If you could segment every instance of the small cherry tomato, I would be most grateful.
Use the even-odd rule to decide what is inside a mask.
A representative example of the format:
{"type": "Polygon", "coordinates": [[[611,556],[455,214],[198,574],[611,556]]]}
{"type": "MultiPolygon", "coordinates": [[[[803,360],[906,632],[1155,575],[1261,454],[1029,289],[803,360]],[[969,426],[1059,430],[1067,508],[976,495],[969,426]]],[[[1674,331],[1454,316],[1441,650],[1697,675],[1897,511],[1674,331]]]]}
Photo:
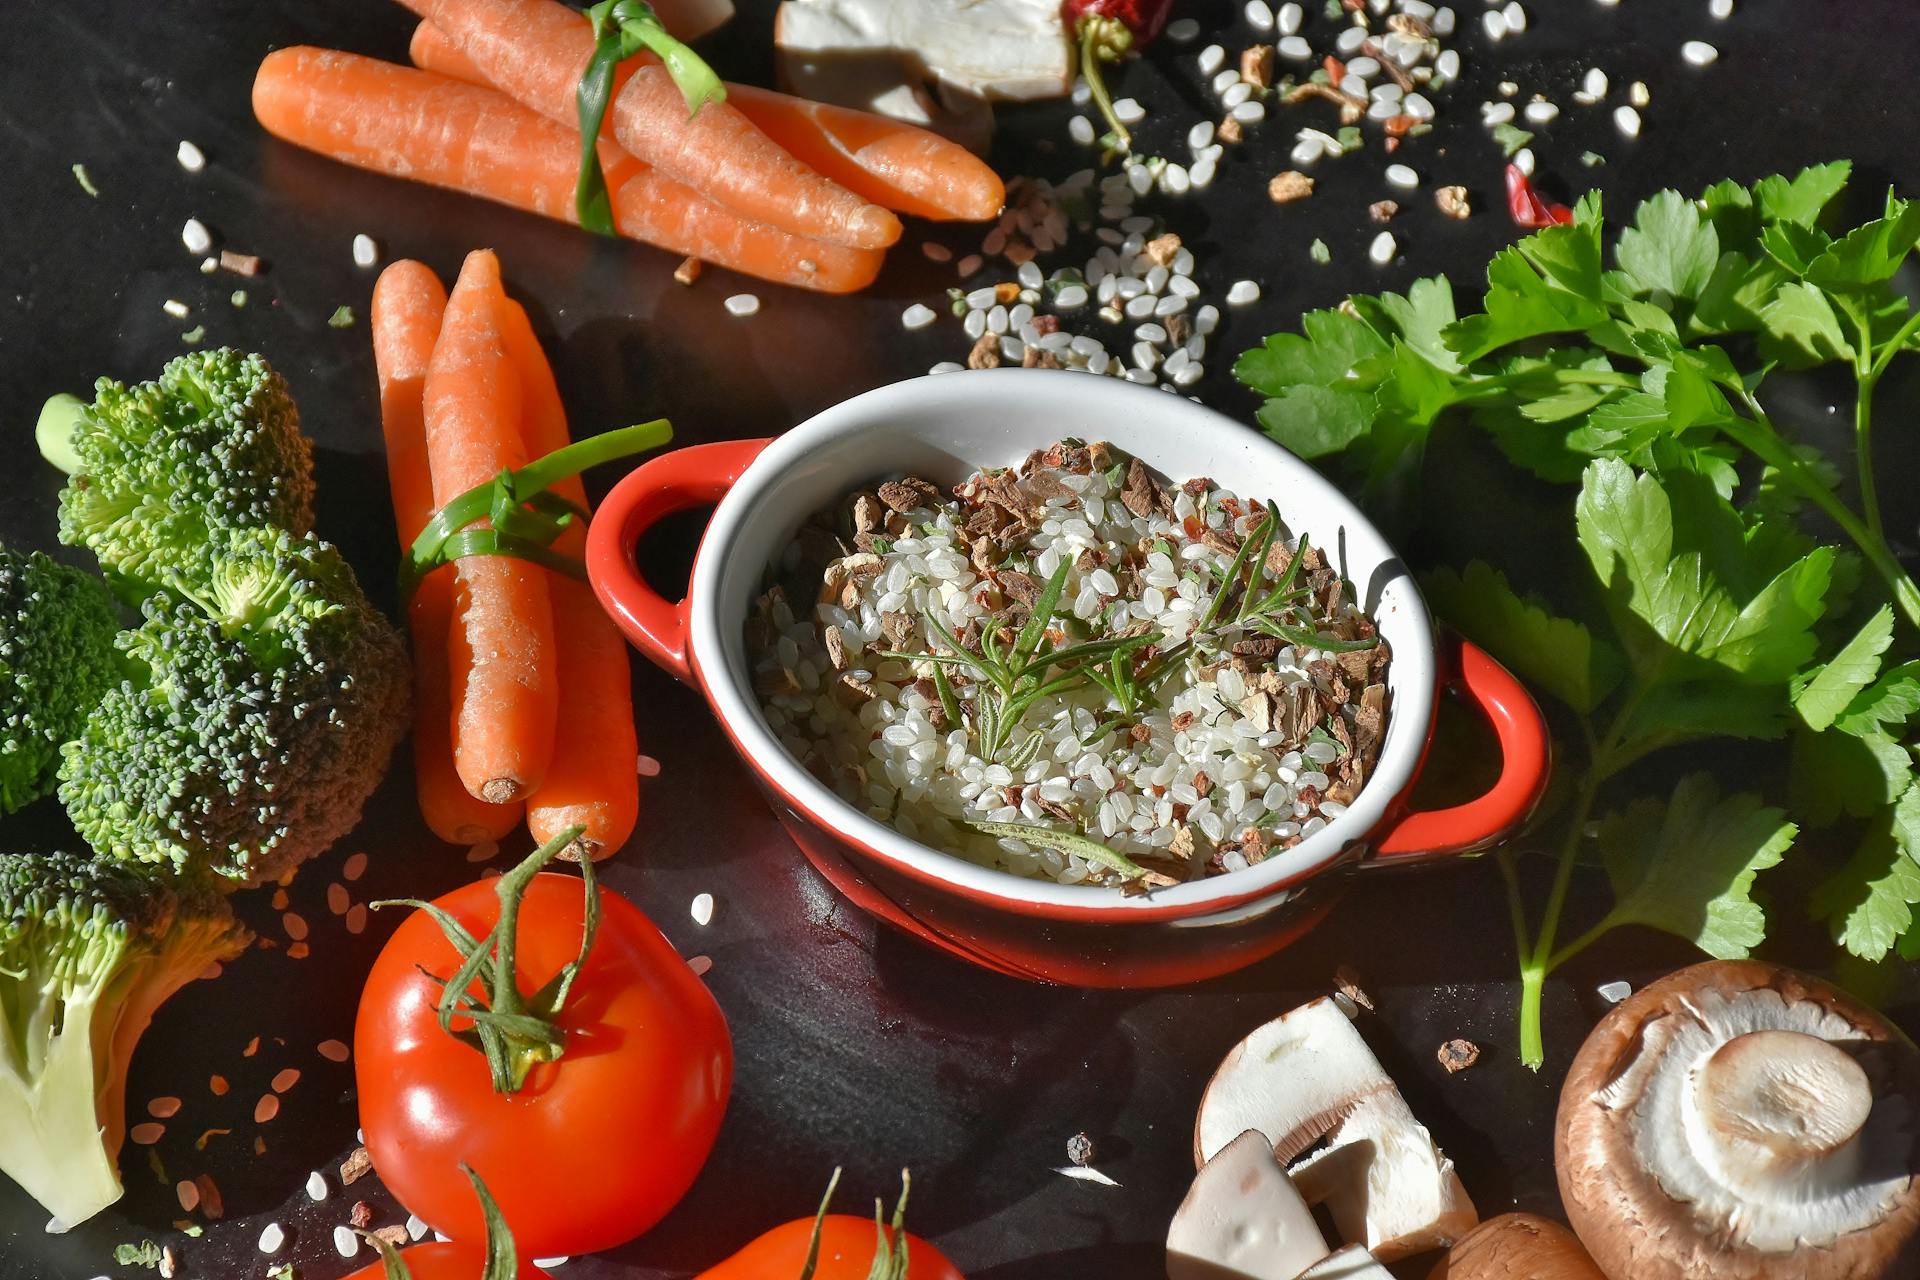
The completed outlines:
{"type": "MultiPolygon", "coordinates": [[[[526,1257],[573,1255],[614,1247],[648,1230],[683,1197],[711,1151],[730,1090],[733,1054],[725,1019],[709,991],[646,916],[617,894],[602,893],[597,935],[560,1009],[550,1013],[563,1045],[554,1061],[533,1059],[517,1092],[502,1092],[486,1058],[472,1043],[474,1020],[455,1014],[452,1036],[438,1024],[441,982],[454,974],[462,958],[431,914],[417,910],[397,928],[373,967],[362,995],[355,1032],[356,1073],[364,1138],[376,1169],[396,1198],[438,1231],[465,1244],[484,1237],[481,1213],[460,1165],[470,1165],[490,1189],[526,1257]]],[[[522,882],[515,947],[518,992],[527,1000],[580,954],[586,907],[581,879],[558,873],[523,875],[539,864],[531,859],[511,874],[522,882]]],[[[486,939],[502,913],[496,882],[482,881],[452,892],[435,903],[477,939],[486,939]]],[[[475,982],[469,991],[476,1005],[496,1009],[500,993],[475,982]]]]}
{"type": "MultiPolygon", "coordinates": [[[[450,1243],[432,1243],[405,1249],[400,1254],[412,1280],[478,1280],[483,1276],[487,1261],[486,1252],[479,1247],[450,1243]]],[[[383,1262],[377,1262],[351,1274],[348,1280],[385,1280],[386,1270],[383,1262]]],[[[537,1269],[529,1263],[522,1263],[517,1270],[517,1280],[552,1280],[548,1273],[537,1269]]]]}

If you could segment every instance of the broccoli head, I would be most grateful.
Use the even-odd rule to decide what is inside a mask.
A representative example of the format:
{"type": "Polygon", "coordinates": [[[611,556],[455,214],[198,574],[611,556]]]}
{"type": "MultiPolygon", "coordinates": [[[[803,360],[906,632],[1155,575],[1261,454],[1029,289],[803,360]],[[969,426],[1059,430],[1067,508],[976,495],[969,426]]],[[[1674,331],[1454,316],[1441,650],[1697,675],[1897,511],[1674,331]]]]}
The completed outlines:
{"type": "Polygon", "coordinates": [[[40,552],[24,553],[0,547],[0,815],[13,812],[51,791],[61,744],[77,735],[85,719],[117,676],[118,664],[113,641],[119,627],[112,598],[100,579],[55,561],[40,552]]]}
{"type": "Polygon", "coordinates": [[[244,949],[251,935],[235,920],[224,897],[210,887],[100,859],[58,853],[0,855],[0,1067],[0,1168],[62,1222],[78,1224],[119,1198],[122,1189],[116,1166],[124,1130],[125,1074],[136,1045],[158,1007],[187,983],[244,949]]]}
{"type": "Polygon", "coordinates": [[[299,535],[311,530],[314,487],[311,443],[302,432],[297,408],[283,380],[261,356],[222,349],[186,353],[168,362],[157,379],[130,387],[102,378],[96,385],[94,402],[79,415],[65,441],[41,440],[42,453],[57,465],[74,470],[60,500],[61,541],[90,548],[129,599],[141,599],[164,574],[198,564],[215,534],[228,527],[271,526],[299,535]]]}
{"type": "Polygon", "coordinates": [[[79,834],[102,854],[259,884],[324,850],[354,826],[408,723],[409,667],[400,633],[362,594],[350,568],[329,543],[272,529],[232,530],[216,543],[209,573],[196,583],[176,576],[171,592],[145,601],[143,623],[117,642],[136,673],[110,689],[77,738],[64,746],[58,791],[79,834]]]}

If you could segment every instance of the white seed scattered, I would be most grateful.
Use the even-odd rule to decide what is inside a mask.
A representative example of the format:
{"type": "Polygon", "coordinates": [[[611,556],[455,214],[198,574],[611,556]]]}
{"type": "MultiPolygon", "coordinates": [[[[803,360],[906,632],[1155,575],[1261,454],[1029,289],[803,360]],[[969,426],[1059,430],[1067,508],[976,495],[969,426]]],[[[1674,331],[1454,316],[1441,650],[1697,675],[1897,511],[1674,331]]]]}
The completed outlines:
{"type": "Polygon", "coordinates": [[[1709,13],[1713,18],[1723,20],[1730,18],[1734,10],[1734,0],[1710,0],[1709,7],[1709,13]]]}
{"type": "Polygon", "coordinates": [[[1209,186],[1215,176],[1217,157],[1210,154],[1197,161],[1189,170],[1190,187],[1203,188],[1209,186]]]}
{"type": "Polygon", "coordinates": [[[1230,110],[1246,101],[1252,96],[1253,88],[1251,84],[1243,82],[1230,86],[1220,97],[1222,105],[1230,110]]]}
{"type": "Polygon", "coordinates": [[[1519,0],[1512,0],[1502,9],[1502,14],[1509,32],[1515,34],[1523,32],[1527,29],[1527,15],[1519,0]]]}
{"type": "Polygon", "coordinates": [[[696,924],[703,927],[709,925],[713,919],[715,908],[715,901],[712,893],[702,892],[691,901],[691,917],[696,924]]]}
{"type": "Polygon", "coordinates": [[[1226,300],[1231,306],[1242,306],[1251,304],[1259,299],[1261,292],[1258,284],[1253,280],[1243,279],[1233,283],[1227,291],[1226,300]]]}
{"type": "Polygon", "coordinates": [[[1265,32],[1273,29],[1275,21],[1273,10],[1266,0],[1248,0],[1244,8],[1245,17],[1250,26],[1257,32],[1265,32]]]}
{"type": "Polygon", "coordinates": [[[1483,29],[1489,40],[1497,42],[1505,38],[1508,33],[1508,25],[1504,16],[1500,10],[1489,9],[1482,14],[1483,29]]]}
{"type": "Polygon", "coordinates": [[[324,1201],[329,1193],[329,1186],[323,1174],[316,1170],[311,1172],[305,1184],[305,1191],[311,1201],[318,1202],[324,1201]]]}
{"type": "Polygon", "coordinates": [[[1290,160],[1297,167],[1307,166],[1320,159],[1325,152],[1323,145],[1317,139],[1307,138],[1297,142],[1290,152],[1290,160]]]}
{"type": "MultiPolygon", "coordinates": [[[[697,955],[688,959],[687,963],[689,968],[696,977],[702,977],[713,968],[713,962],[710,956],[702,955],[697,955]]],[[[957,371],[961,366],[954,364],[952,370],[957,371]]]]}
{"type": "Polygon", "coordinates": [[[190,312],[190,308],[182,301],[170,298],[163,302],[163,311],[168,315],[177,319],[186,318],[190,312]]]}
{"type": "Polygon", "coordinates": [[[363,268],[370,268],[378,262],[380,255],[379,246],[373,238],[363,233],[355,234],[352,244],[352,257],[356,266],[363,268]]]}
{"type": "Polygon", "coordinates": [[[1456,22],[1456,13],[1451,7],[1441,7],[1435,13],[1430,23],[1431,28],[1436,35],[1443,37],[1451,36],[1455,30],[1456,22]]]}
{"type": "Polygon", "coordinates": [[[533,1265],[538,1268],[551,1269],[560,1267],[569,1261],[570,1255],[557,1256],[535,1259],[533,1265]]]}
{"type": "Polygon", "coordinates": [[[1189,148],[1197,154],[1213,142],[1216,127],[1211,120],[1202,120],[1190,129],[1187,138],[1189,148]]]}
{"type": "Polygon", "coordinates": [[[1524,175],[1531,176],[1535,169],[1536,160],[1534,154],[1530,148],[1521,148],[1512,158],[1512,164],[1524,175]]]}
{"type": "Polygon", "coordinates": [[[962,370],[964,366],[957,362],[943,361],[931,366],[929,370],[929,375],[935,375],[958,372],[962,370]]]}
{"type": "Polygon", "coordinates": [[[1300,30],[1304,15],[1302,5],[1291,0],[1279,8],[1276,15],[1276,25],[1281,35],[1292,35],[1300,30]]]}
{"type": "Polygon", "coordinates": [[[1510,80],[1503,80],[1497,84],[1498,93],[1505,98],[1512,98],[1518,91],[1518,84],[1510,80]]]}
{"type": "Polygon", "coordinates": [[[1230,114],[1232,118],[1244,124],[1257,123],[1265,119],[1266,108],[1263,102],[1254,100],[1243,102],[1232,108],[1230,114]]]}
{"type": "Polygon", "coordinates": [[[349,1225],[341,1224],[334,1227],[332,1235],[335,1249],[344,1258],[351,1258],[359,1252],[361,1243],[359,1235],[349,1225]]]}
{"type": "Polygon", "coordinates": [[[742,318],[753,316],[760,310],[760,300],[756,295],[745,293],[729,296],[723,304],[729,314],[742,318]]]}
{"type": "Polygon", "coordinates": [[[1516,110],[1511,102],[1489,102],[1482,105],[1483,123],[1490,127],[1505,123],[1509,123],[1515,118],[1516,110]]]}
{"type": "Polygon", "coordinates": [[[1088,291],[1083,285],[1071,284],[1060,289],[1054,300],[1056,309],[1071,310],[1084,306],[1088,300],[1088,291]]]}
{"type": "Polygon", "coordinates": [[[1191,362],[1180,368],[1172,377],[1174,384],[1179,387],[1188,387],[1199,381],[1204,375],[1204,366],[1198,362],[1191,362]]]}
{"type": "Polygon", "coordinates": [[[1169,23],[1165,30],[1166,37],[1175,43],[1187,44],[1197,37],[1201,29],[1198,21],[1191,18],[1182,18],[1169,23]]]}
{"type": "Polygon", "coordinates": [[[181,237],[183,243],[190,252],[199,255],[204,255],[211,249],[213,242],[212,235],[206,226],[196,218],[189,218],[182,228],[181,237]]]}
{"type": "Polygon", "coordinates": [[[1601,984],[1595,989],[1598,995],[1609,1003],[1616,1004],[1628,997],[1633,989],[1630,983],[1617,980],[1601,984]]]}
{"type": "Polygon", "coordinates": [[[416,1215],[410,1214],[406,1222],[405,1226],[409,1239],[416,1242],[424,1238],[429,1229],[426,1223],[416,1215]]]}
{"type": "Polygon", "coordinates": [[[1549,101],[1536,101],[1526,104],[1523,114],[1528,122],[1537,125],[1548,125],[1556,119],[1559,113],[1557,105],[1549,101]]]}
{"type": "Polygon", "coordinates": [[[1351,26],[1344,29],[1336,39],[1336,49],[1343,55],[1355,54],[1368,38],[1368,32],[1365,27],[1351,26]]]}
{"type": "Polygon", "coordinates": [[[1281,38],[1276,47],[1280,56],[1293,60],[1302,61],[1310,59],[1313,55],[1312,47],[1305,38],[1297,35],[1292,35],[1281,38]]]}
{"type": "Polygon", "coordinates": [[[1211,77],[1221,70],[1224,65],[1226,57],[1226,50],[1220,44],[1212,44],[1203,49],[1196,59],[1197,66],[1202,75],[1211,77]]]}
{"type": "Polygon", "coordinates": [[[1582,84],[1583,91],[1596,101],[1604,98],[1609,91],[1609,79],[1605,71],[1598,67],[1593,67],[1586,72],[1582,84]]]}
{"type": "Polygon", "coordinates": [[[1186,193],[1190,185],[1190,176],[1186,167],[1170,161],[1161,172],[1159,182],[1161,190],[1171,195],[1181,195],[1186,193]]]}
{"type": "Polygon", "coordinates": [[[1377,266],[1384,266],[1391,262],[1397,251],[1397,242],[1392,232],[1382,231],[1371,242],[1368,252],[1369,259],[1377,266]]]}
{"type": "Polygon", "coordinates": [[[1215,74],[1210,82],[1213,90],[1216,94],[1223,94],[1234,85],[1239,83],[1241,78],[1237,70],[1231,67],[1221,70],[1215,74]]]}
{"type": "Polygon", "coordinates": [[[270,1222],[261,1233],[258,1240],[258,1248],[260,1252],[270,1255],[277,1254],[286,1242],[285,1231],[278,1222],[270,1222]]]}
{"type": "Polygon", "coordinates": [[[909,330],[923,329],[934,323],[938,316],[931,308],[919,303],[915,303],[904,310],[901,317],[902,326],[909,330]]]}
{"type": "Polygon", "coordinates": [[[1639,135],[1641,124],[1639,112],[1633,106],[1623,105],[1614,109],[1613,118],[1619,131],[1628,138],[1635,138],[1639,135]]]}
{"type": "Polygon", "coordinates": [[[205,167],[206,161],[204,153],[197,145],[188,140],[182,140],[178,145],[176,156],[178,162],[183,169],[191,173],[201,172],[205,167]]]}
{"type": "Polygon", "coordinates": [[[1122,124],[1131,125],[1138,124],[1146,118],[1146,111],[1135,98],[1122,98],[1113,103],[1114,114],[1122,124]]]}
{"type": "Polygon", "coordinates": [[[1420,93],[1409,93],[1404,96],[1401,103],[1402,112],[1420,121],[1432,119],[1435,114],[1435,109],[1429,100],[1420,93]]]}
{"type": "Polygon", "coordinates": [[[1681,51],[1684,60],[1694,66],[1703,67],[1715,61],[1718,56],[1718,49],[1704,41],[1692,40],[1683,43],[1681,51]]]}
{"type": "Polygon", "coordinates": [[[1629,86],[1628,97],[1630,105],[1642,109],[1648,106],[1650,102],[1650,91],[1647,85],[1642,81],[1635,81],[1629,86]]]}
{"type": "Polygon", "coordinates": [[[1457,49],[1448,49],[1442,51],[1434,61],[1435,82],[1451,82],[1459,77],[1461,66],[1461,57],[1457,49]]]}
{"type": "Polygon", "coordinates": [[[1419,177],[1415,170],[1404,164],[1391,164],[1385,170],[1385,179],[1393,186],[1408,189],[1418,187],[1419,177]]]}

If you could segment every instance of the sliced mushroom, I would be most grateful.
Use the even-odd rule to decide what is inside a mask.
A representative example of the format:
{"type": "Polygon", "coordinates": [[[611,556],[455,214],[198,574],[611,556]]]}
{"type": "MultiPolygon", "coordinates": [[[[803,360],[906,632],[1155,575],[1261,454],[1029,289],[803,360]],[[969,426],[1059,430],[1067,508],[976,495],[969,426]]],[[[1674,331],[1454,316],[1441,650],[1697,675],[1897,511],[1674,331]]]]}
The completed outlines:
{"type": "Polygon", "coordinates": [[[1453,1165],[1435,1145],[1428,1129],[1420,1125],[1396,1089],[1365,1096],[1330,1135],[1326,1146],[1310,1154],[1290,1170],[1294,1183],[1310,1204],[1327,1206],[1342,1239],[1363,1244],[1377,1259],[1391,1261],[1451,1244],[1477,1225],[1477,1213],[1453,1165]]]}
{"type": "Polygon", "coordinates": [[[1680,971],[1630,996],[1608,1013],[1581,1048],[1563,1088],[1558,1115],[1556,1162],[1562,1196],[1575,1230],[1603,1272],[1614,1280],[1829,1280],[1920,1275],[1920,1153],[1914,1136],[1920,1096],[1920,1052],[1882,1017],[1828,983],[1771,965],[1740,961],[1705,963],[1680,971]]]}
{"type": "Polygon", "coordinates": [[[1257,1028],[1226,1054],[1203,1094],[1195,1125],[1195,1158],[1197,1166],[1246,1129],[1259,1129],[1268,1136],[1280,1161],[1290,1162],[1329,1132],[1368,1095],[1396,1088],[1351,1022],[1331,997],[1323,997],[1298,1007],[1257,1028]]]}
{"type": "Polygon", "coordinates": [[[1270,1143],[1259,1131],[1249,1130],[1227,1144],[1200,1169],[1168,1230],[1166,1270],[1169,1280],[1292,1280],[1329,1253],[1310,1210],[1275,1157],[1270,1143]]]}
{"type": "Polygon", "coordinates": [[[1299,1274],[1298,1280],[1394,1280],[1393,1274],[1370,1253],[1356,1244],[1341,1248],[1299,1274]]]}
{"type": "Polygon", "coordinates": [[[1426,1280],[1607,1280],[1571,1231],[1558,1223],[1529,1214],[1509,1213],[1487,1220],[1461,1238],[1429,1274],[1426,1280]]]}

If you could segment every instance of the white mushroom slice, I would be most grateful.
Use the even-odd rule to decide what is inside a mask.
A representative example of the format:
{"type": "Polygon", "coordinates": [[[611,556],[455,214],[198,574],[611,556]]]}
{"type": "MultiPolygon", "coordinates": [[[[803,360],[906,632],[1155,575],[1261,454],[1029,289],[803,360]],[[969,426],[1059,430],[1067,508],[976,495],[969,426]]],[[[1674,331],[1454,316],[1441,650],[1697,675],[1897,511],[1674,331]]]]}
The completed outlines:
{"type": "Polygon", "coordinates": [[[1324,997],[1296,1008],[1257,1028],[1226,1054],[1203,1094],[1195,1125],[1195,1161],[1199,1165],[1246,1129],[1259,1129],[1269,1137],[1281,1162],[1289,1162],[1329,1132],[1367,1096],[1396,1088],[1352,1023],[1331,998],[1324,997]]]}
{"type": "Polygon", "coordinates": [[[1397,1090],[1372,1094],[1363,1099],[1331,1134],[1326,1145],[1292,1167],[1291,1177],[1309,1204],[1325,1204],[1343,1240],[1362,1243],[1381,1261],[1392,1261],[1430,1249],[1447,1247],[1477,1224],[1477,1213],[1451,1162],[1439,1151],[1427,1129],[1419,1124],[1397,1090]]]}
{"type": "Polygon", "coordinates": [[[1166,1269],[1169,1280],[1292,1280],[1329,1253],[1310,1210],[1275,1157],[1267,1137],[1250,1129],[1228,1144],[1199,1170],[1168,1231],[1166,1269]]]}
{"type": "Polygon", "coordinates": [[[1053,0],[973,0],[963,5],[947,0],[785,0],[776,15],[775,38],[783,81],[790,89],[819,100],[878,111],[962,138],[991,133],[989,99],[1025,100],[1063,96],[1071,88],[1075,62],[1058,3],[1053,0]]]}
{"type": "Polygon", "coordinates": [[[1338,1250],[1299,1274],[1298,1280],[1394,1280],[1393,1276],[1371,1253],[1357,1245],[1349,1245],[1338,1250]]]}
{"type": "Polygon", "coordinates": [[[1629,997],[1604,1018],[1577,1056],[1561,1097],[1556,1158],[1562,1194],[1575,1229],[1604,1272],[1644,1280],[1772,1280],[1920,1274],[1920,1150],[1916,1150],[1915,1107],[1920,1098],[1920,1054],[1879,1016],[1827,983],[1757,962],[1712,962],[1681,971],[1629,997]]]}

